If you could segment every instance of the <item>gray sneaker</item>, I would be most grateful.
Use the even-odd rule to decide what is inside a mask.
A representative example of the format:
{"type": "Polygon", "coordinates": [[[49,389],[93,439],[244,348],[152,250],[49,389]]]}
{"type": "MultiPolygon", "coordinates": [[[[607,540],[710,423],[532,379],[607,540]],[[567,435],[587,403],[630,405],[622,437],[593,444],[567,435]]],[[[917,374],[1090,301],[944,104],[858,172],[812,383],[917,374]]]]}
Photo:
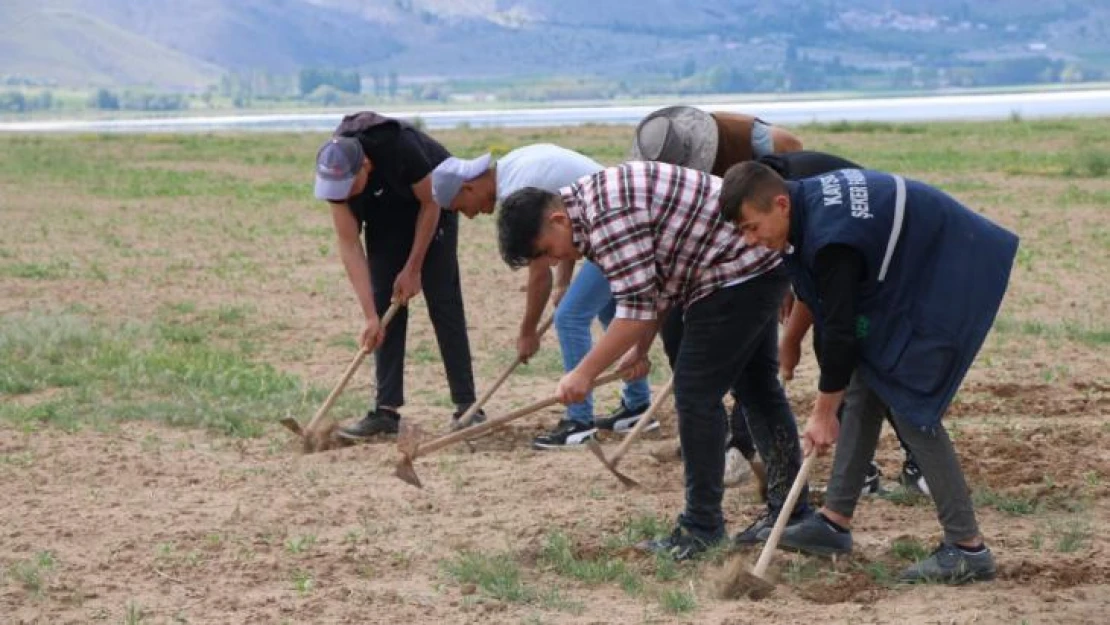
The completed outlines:
{"type": "MultiPolygon", "coordinates": [[[[732,543],[735,547],[755,545],[766,541],[773,529],[777,516],[773,516],[769,510],[764,509],[756,519],[745,529],[735,535],[732,539],[732,543]]],[[[804,517],[800,515],[787,521],[787,526],[783,533],[788,532],[790,528],[800,523],[814,513],[810,513],[804,517]]]]}
{"type": "Polygon", "coordinates": [[[802,521],[786,528],[780,542],[780,548],[790,551],[795,551],[807,554],[829,557],[836,555],[849,554],[852,550],[853,542],[851,533],[838,531],[818,514],[813,514],[802,521]]]}
{"type": "Polygon", "coordinates": [[[982,552],[971,554],[952,544],[942,543],[929,557],[903,570],[899,576],[899,581],[905,583],[941,583],[958,585],[974,581],[989,581],[996,577],[996,566],[991,551],[985,547],[982,552]]]}

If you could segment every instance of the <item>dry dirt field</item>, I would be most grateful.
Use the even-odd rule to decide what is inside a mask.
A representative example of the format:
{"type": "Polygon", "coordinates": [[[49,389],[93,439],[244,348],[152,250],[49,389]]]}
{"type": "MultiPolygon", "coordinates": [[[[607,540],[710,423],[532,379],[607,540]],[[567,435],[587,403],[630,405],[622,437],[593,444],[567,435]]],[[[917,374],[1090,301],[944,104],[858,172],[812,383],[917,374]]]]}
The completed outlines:
{"type": "MultiPolygon", "coordinates": [[[[310,417],[353,355],[360,318],[335,251],[327,209],[311,201],[312,158],[322,135],[0,137],[0,623],[822,623],[1106,623],[1110,612],[1110,319],[1110,119],[999,123],[922,125],[846,124],[795,128],[809,146],[937,184],[1023,236],[1005,309],[947,419],[975,493],[982,527],[1002,569],[997,582],[960,588],[895,586],[892,573],[932,548],[940,536],[931,505],[899,492],[863,502],[857,516],[855,556],[836,562],[783,555],[777,559],[778,590],[764,602],[718,600],[711,584],[725,553],[686,566],[645,558],[629,546],[669,528],[682,503],[681,466],[647,454],[675,431],[669,409],[663,432],[635,448],[622,466],[645,487],[627,491],[586,452],[531,452],[529,438],[559,418],[552,408],[468,449],[461,445],[416,462],[425,487],[414,489],[391,476],[398,454],[391,440],[306,456],[277,419],[310,417]]],[[[478,388],[490,383],[512,359],[524,277],[503,267],[489,219],[464,223],[459,250],[478,388]]],[[[460,156],[551,140],[614,164],[622,158],[632,132],[627,126],[548,131],[459,130],[433,133],[460,156]]],[[[425,307],[416,300],[410,324],[405,416],[434,432],[445,432],[451,408],[425,307]]],[[[551,394],[560,371],[557,347],[549,336],[539,357],[509,380],[488,406],[498,414],[551,394]]],[[[347,421],[366,409],[372,375],[368,366],[359,372],[332,414],[347,421]]],[[[749,485],[728,491],[725,504],[731,531],[741,530],[760,509],[749,485]]],[[[815,387],[813,355],[806,354],[800,377],[787,387],[800,420],[807,416],[815,387]]],[[[886,432],[878,458],[887,476],[896,476],[902,458],[886,432]]],[[[612,386],[599,394],[600,412],[617,402],[612,386]]],[[[668,375],[664,359],[656,356],[655,387],[668,375]]],[[[827,459],[815,473],[819,485],[827,474],[827,459]]]]}

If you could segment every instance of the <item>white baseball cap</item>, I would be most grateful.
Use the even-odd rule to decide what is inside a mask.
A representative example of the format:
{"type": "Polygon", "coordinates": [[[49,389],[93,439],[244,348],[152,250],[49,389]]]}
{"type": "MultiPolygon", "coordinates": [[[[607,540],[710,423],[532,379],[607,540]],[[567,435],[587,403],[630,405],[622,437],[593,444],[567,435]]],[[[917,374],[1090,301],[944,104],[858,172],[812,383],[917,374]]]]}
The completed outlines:
{"type": "Polygon", "coordinates": [[[462,159],[455,157],[450,157],[440,163],[432,172],[432,192],[434,200],[442,208],[450,208],[463,184],[480,176],[489,169],[492,155],[488,153],[473,159],[462,159]]]}

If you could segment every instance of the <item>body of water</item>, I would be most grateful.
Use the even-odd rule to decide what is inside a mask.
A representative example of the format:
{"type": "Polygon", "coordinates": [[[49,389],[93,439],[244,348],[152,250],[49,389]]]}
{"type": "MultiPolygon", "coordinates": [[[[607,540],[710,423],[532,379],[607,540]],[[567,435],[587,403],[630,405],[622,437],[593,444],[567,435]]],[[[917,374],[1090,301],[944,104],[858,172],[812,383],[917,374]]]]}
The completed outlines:
{"type": "MultiPolygon", "coordinates": [[[[1110,90],[1047,92],[796,101],[693,104],[707,110],[740,112],[757,115],[771,122],[780,124],[827,123],[842,121],[881,121],[890,122],[1005,119],[1015,114],[1025,118],[1110,115],[1110,90]]],[[[339,123],[343,113],[332,113],[199,116],[147,119],[67,120],[0,122],[0,131],[17,132],[193,132],[240,131],[329,132],[339,123]]],[[[467,124],[473,127],[543,127],[591,124],[634,124],[659,106],[606,106],[550,108],[422,111],[380,110],[385,114],[407,119],[420,117],[429,129],[445,129],[467,124]]]]}

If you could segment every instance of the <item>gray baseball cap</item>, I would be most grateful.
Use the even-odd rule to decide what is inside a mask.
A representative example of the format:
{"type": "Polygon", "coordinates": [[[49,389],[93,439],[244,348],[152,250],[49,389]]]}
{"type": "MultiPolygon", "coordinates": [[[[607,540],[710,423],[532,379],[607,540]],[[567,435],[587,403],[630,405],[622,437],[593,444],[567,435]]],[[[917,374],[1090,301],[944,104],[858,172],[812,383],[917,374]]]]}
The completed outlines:
{"type": "Polygon", "coordinates": [[[464,183],[474,179],[486,172],[490,168],[491,154],[487,154],[468,160],[455,157],[450,157],[441,162],[432,172],[432,191],[434,200],[442,208],[450,208],[459,191],[464,183]]]}
{"type": "Polygon", "coordinates": [[[716,121],[710,114],[695,107],[681,105],[664,108],[651,113],[640,122],[636,130],[632,151],[632,160],[646,160],[663,162],[708,172],[712,169],[717,155],[718,143],[718,131],[716,121]]]}
{"type": "Polygon", "coordinates": [[[362,164],[364,156],[363,150],[358,140],[352,137],[332,137],[318,151],[316,167],[315,198],[333,201],[348,200],[355,179],[362,164]]]}

